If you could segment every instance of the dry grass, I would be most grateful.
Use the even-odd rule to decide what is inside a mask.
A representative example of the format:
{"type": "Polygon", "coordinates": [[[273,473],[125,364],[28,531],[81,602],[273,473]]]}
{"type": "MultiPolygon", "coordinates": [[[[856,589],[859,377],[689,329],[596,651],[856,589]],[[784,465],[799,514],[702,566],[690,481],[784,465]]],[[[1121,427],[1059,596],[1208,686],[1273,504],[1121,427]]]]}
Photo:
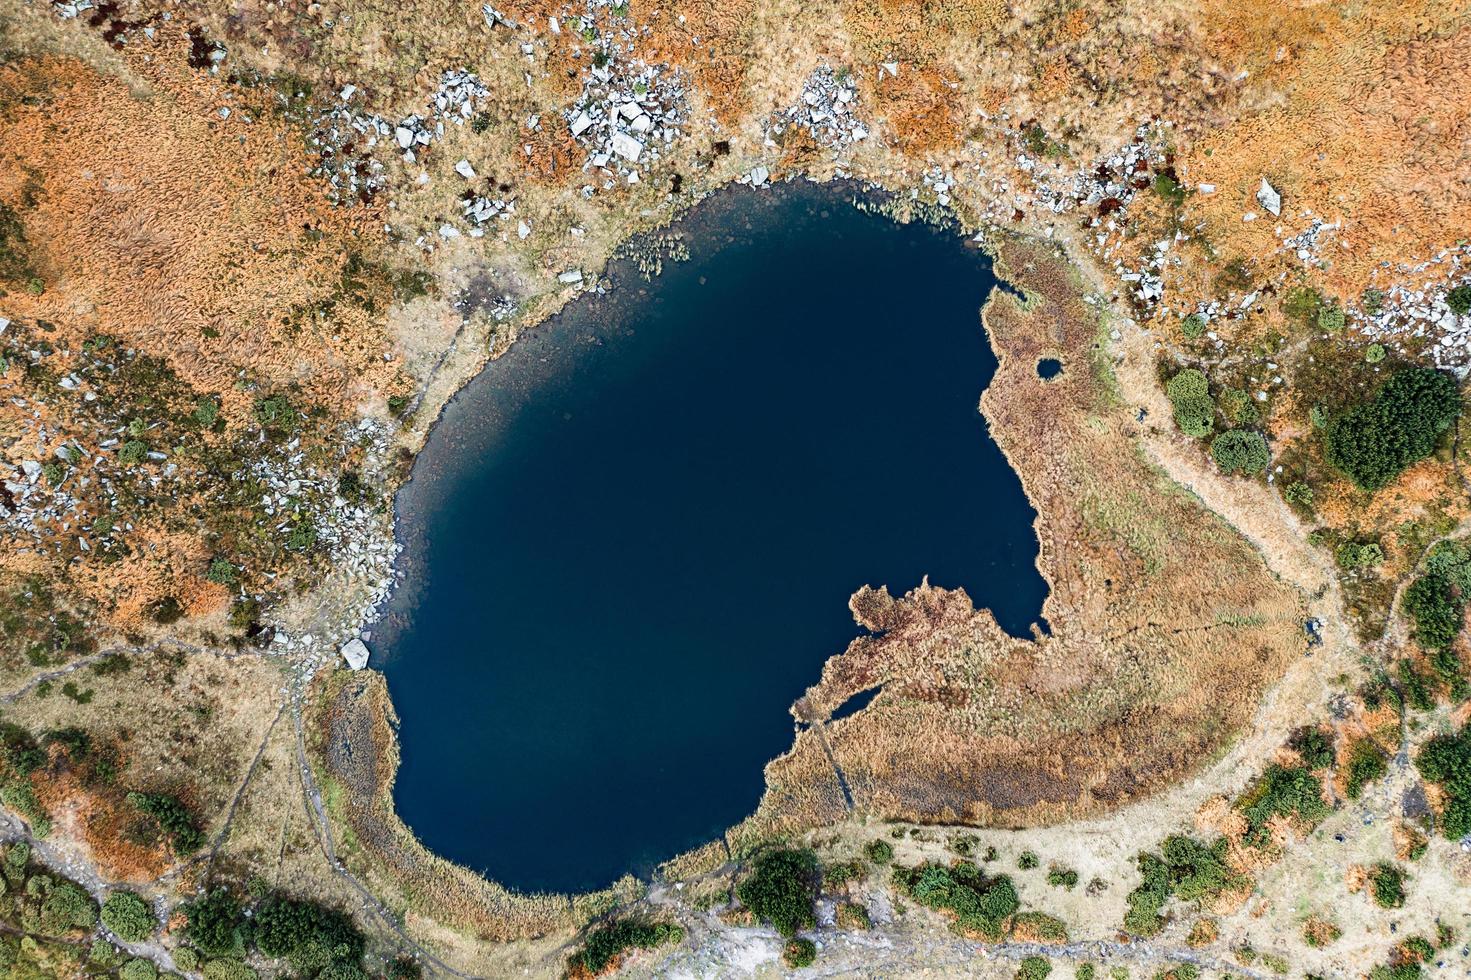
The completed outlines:
{"type": "MultiPolygon", "coordinates": [[[[882,691],[866,709],[826,729],[859,808],[890,819],[1012,825],[1073,819],[1141,797],[1183,776],[1216,753],[1253,712],[1263,691],[1304,648],[1299,597],[1269,573],[1247,543],[1142,460],[1128,409],[1111,399],[1107,370],[1095,360],[1096,314],[1081,304],[1063,264],[1038,248],[1017,241],[1002,248],[1003,264],[1037,294],[1028,310],[1006,297],[994,299],[985,318],[1002,365],[982,401],[994,435],[1016,465],[1039,511],[1040,567],[1053,588],[1044,609],[1053,635],[1026,642],[1008,637],[962,593],[922,587],[900,600],[868,589],[853,598],[854,615],[872,632],[826,663],[822,678],[793,709],[798,718],[824,718],[852,695],[878,685],[882,691]],[[1036,378],[1035,363],[1041,356],[1060,356],[1067,369],[1052,383],[1036,378]]],[[[769,791],[755,817],[735,833],[737,841],[833,821],[843,810],[834,776],[812,732],[802,733],[792,752],[768,766],[769,791]]]]}

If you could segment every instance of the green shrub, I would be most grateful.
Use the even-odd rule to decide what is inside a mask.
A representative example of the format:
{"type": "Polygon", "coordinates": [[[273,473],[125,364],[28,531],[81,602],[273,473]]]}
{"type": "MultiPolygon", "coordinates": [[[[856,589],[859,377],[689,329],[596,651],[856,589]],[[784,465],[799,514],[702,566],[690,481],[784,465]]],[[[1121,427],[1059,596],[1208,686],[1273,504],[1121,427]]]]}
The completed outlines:
{"type": "Polygon", "coordinates": [[[163,832],[168,835],[175,851],[182,855],[192,854],[205,844],[205,836],[196,826],[193,817],[185,806],[175,797],[167,794],[131,792],[126,797],[128,802],[141,812],[153,817],[163,832]]]}
{"type": "Polygon", "coordinates": [[[1270,836],[1267,824],[1274,817],[1294,818],[1307,825],[1315,825],[1328,815],[1329,808],[1322,798],[1318,780],[1307,767],[1289,767],[1273,764],[1264,773],[1262,777],[1237,800],[1236,807],[1246,817],[1248,828],[1245,837],[1246,842],[1254,846],[1262,846],[1269,842],[1270,836]]]}
{"type": "Polygon", "coordinates": [[[191,947],[183,946],[174,950],[172,954],[173,962],[178,969],[187,972],[196,972],[199,968],[200,962],[198,953],[191,947]]]}
{"type": "Polygon", "coordinates": [[[1471,312],[1471,285],[1460,285],[1448,291],[1446,301],[1448,308],[1458,315],[1465,315],[1471,312]]]}
{"type": "Polygon", "coordinates": [[[157,980],[158,972],[156,967],[150,960],[136,958],[127,962],[119,971],[119,980],[157,980]]]}
{"type": "Polygon", "coordinates": [[[1020,870],[1032,870],[1040,866],[1040,860],[1037,854],[1029,850],[1024,850],[1018,857],[1017,865],[1020,870]]]}
{"type": "Polygon", "coordinates": [[[1344,310],[1335,304],[1333,305],[1325,305],[1320,308],[1317,315],[1318,328],[1330,333],[1335,333],[1340,331],[1344,328],[1346,320],[1344,310]]]}
{"type": "Polygon", "coordinates": [[[866,844],[864,850],[866,857],[875,864],[882,865],[889,863],[893,857],[893,849],[889,843],[881,839],[876,839],[866,844]]]}
{"type": "Polygon", "coordinates": [[[1059,919],[1051,915],[1038,911],[1018,912],[1013,919],[1014,931],[1018,938],[1025,936],[1043,941],[1054,942],[1065,942],[1068,938],[1066,925],[1059,919]]]}
{"type": "Polygon", "coordinates": [[[1054,887],[1061,887],[1070,891],[1077,885],[1079,878],[1077,871],[1073,869],[1054,866],[1049,869],[1047,877],[1048,884],[1054,887]]]}
{"type": "Polygon", "coordinates": [[[206,962],[202,972],[205,980],[259,980],[256,972],[239,960],[233,959],[219,959],[206,962]]]}
{"type": "Polygon", "coordinates": [[[257,400],[254,407],[254,419],[261,427],[289,431],[295,429],[300,421],[299,415],[284,396],[277,395],[257,400]]]}
{"type": "Polygon", "coordinates": [[[1471,725],[1467,725],[1457,735],[1439,735],[1429,740],[1416,758],[1417,767],[1426,780],[1440,785],[1445,795],[1444,809],[1440,823],[1443,834],[1450,839],[1458,839],[1471,833],[1471,725]]]}
{"type": "Polygon", "coordinates": [[[217,400],[211,397],[204,397],[199,399],[192,413],[192,418],[200,425],[206,428],[213,426],[219,416],[219,404],[217,400]]]}
{"type": "Polygon", "coordinates": [[[1382,908],[1399,908],[1404,905],[1405,897],[1404,882],[1405,876],[1402,870],[1390,862],[1380,862],[1371,869],[1369,876],[1369,884],[1374,901],[1382,908]]]}
{"type": "Polygon", "coordinates": [[[1471,592],[1471,542],[1466,539],[1439,541],[1431,549],[1426,558],[1426,568],[1429,573],[1444,576],[1463,593],[1471,592]]]}
{"type": "Polygon", "coordinates": [[[185,936],[200,952],[209,957],[226,957],[243,955],[244,947],[240,928],[241,910],[239,904],[229,892],[223,889],[216,889],[197,901],[183,904],[182,909],[186,916],[185,936]]]}
{"type": "Polygon", "coordinates": [[[1208,381],[1205,375],[1197,369],[1189,368],[1178,373],[1166,384],[1166,393],[1173,407],[1174,418],[1181,431],[1190,436],[1198,438],[1207,435],[1212,430],[1215,412],[1215,404],[1208,391],[1208,381]]]}
{"type": "Polygon", "coordinates": [[[770,921],[781,935],[791,938],[798,930],[815,927],[816,922],[813,907],[817,892],[818,864],[816,857],[810,850],[781,849],[767,853],[757,860],[754,871],[737,887],[737,895],[742,903],[759,918],[770,921]]]}
{"type": "Polygon", "coordinates": [[[235,565],[226,559],[222,558],[215,558],[211,562],[206,575],[207,580],[216,584],[233,585],[238,581],[238,573],[235,565]]]}
{"type": "Polygon", "coordinates": [[[1347,796],[1351,799],[1358,799],[1367,785],[1383,777],[1388,772],[1388,764],[1386,756],[1373,741],[1363,737],[1352,745],[1348,753],[1345,776],[1347,796]]]}
{"type": "Polygon", "coordinates": [[[111,969],[116,967],[122,962],[124,954],[121,950],[106,940],[98,939],[93,941],[89,950],[88,961],[104,969],[111,969]]]}
{"type": "Polygon", "coordinates": [[[1205,332],[1207,321],[1206,317],[1200,313],[1193,313],[1183,318],[1181,322],[1181,330],[1184,336],[1190,339],[1196,339],[1202,336],[1205,332]]]}
{"type": "Polygon", "coordinates": [[[1315,772],[1326,768],[1334,763],[1335,754],[1332,736],[1317,726],[1307,726],[1296,730],[1289,739],[1289,746],[1300,756],[1308,770],[1315,772]]]}
{"type": "Polygon", "coordinates": [[[1382,345],[1377,343],[1373,343],[1366,349],[1365,356],[1365,361],[1370,364],[1376,364],[1382,362],[1385,358],[1387,354],[1386,348],[1382,345]]]}
{"type": "Polygon", "coordinates": [[[1352,479],[1361,489],[1372,492],[1389,484],[1410,465],[1432,454],[1437,442],[1460,412],[1461,402],[1453,377],[1429,368],[1410,368],[1400,371],[1383,384],[1371,400],[1348,409],[1331,423],[1327,432],[1326,455],[1329,462],[1352,479]]]}
{"type": "Polygon", "coordinates": [[[1085,962],[1077,966],[1075,973],[1075,980],[1095,980],[1096,974],[1096,968],[1094,964],[1085,962]]]}
{"type": "Polygon", "coordinates": [[[677,943],[684,939],[684,929],[669,923],[652,923],[636,918],[626,918],[618,922],[594,928],[584,941],[583,947],[568,960],[569,973],[580,973],[590,977],[602,973],[618,961],[631,949],[652,949],[672,942],[677,943]]]}
{"type": "Polygon", "coordinates": [[[1220,397],[1220,409],[1222,414],[1232,426],[1248,426],[1258,422],[1259,414],[1254,401],[1249,393],[1241,389],[1229,388],[1222,391],[1220,397]]]}
{"type": "Polygon", "coordinates": [[[147,457],[148,447],[145,441],[135,439],[125,442],[119,450],[117,458],[119,463],[125,466],[134,466],[144,461],[147,457]]]}
{"type": "Polygon", "coordinates": [[[1220,470],[1228,474],[1239,472],[1244,474],[1257,473],[1265,470],[1270,462],[1270,453],[1262,433],[1250,430],[1234,429],[1221,434],[1212,441],[1211,453],[1220,470]]]}
{"type": "Polygon", "coordinates": [[[1376,566],[1384,560],[1383,550],[1377,542],[1367,542],[1345,541],[1336,550],[1336,561],[1341,568],[1357,570],[1376,566]]]}
{"type": "Polygon", "coordinates": [[[78,885],[66,880],[57,881],[46,876],[36,875],[30,881],[45,881],[50,883],[40,890],[44,892],[37,918],[33,924],[35,931],[45,936],[60,937],[76,929],[90,930],[96,926],[98,919],[98,906],[90,895],[78,885]]]}
{"type": "Polygon", "coordinates": [[[115,891],[108,896],[101,908],[101,921],[107,928],[124,941],[135,943],[140,942],[152,935],[158,924],[152,910],[141,897],[131,891],[115,891]]]}
{"type": "Polygon", "coordinates": [[[389,966],[387,972],[388,980],[422,980],[423,970],[417,962],[406,954],[395,959],[389,966]]]}
{"type": "Polygon", "coordinates": [[[838,928],[850,931],[865,931],[871,928],[871,920],[867,909],[862,905],[854,903],[844,903],[836,911],[835,921],[838,928]]]}
{"type": "Polygon", "coordinates": [[[33,787],[29,782],[17,780],[0,787],[0,801],[21,815],[30,824],[32,833],[35,837],[43,839],[49,835],[51,824],[49,817],[36,796],[33,787]]]}
{"type": "Polygon", "coordinates": [[[1037,955],[1033,955],[1023,958],[1016,974],[1017,980],[1045,980],[1052,971],[1052,964],[1048,958],[1037,955]]]}
{"type": "Polygon", "coordinates": [[[837,888],[850,881],[860,879],[864,876],[865,870],[861,862],[855,860],[846,862],[840,862],[828,865],[823,869],[823,884],[829,888],[837,888]]]}
{"type": "Polygon", "coordinates": [[[975,864],[959,864],[949,867],[933,863],[927,863],[913,868],[895,867],[892,873],[893,883],[902,893],[928,908],[952,912],[956,917],[956,927],[963,931],[976,932],[991,940],[1000,939],[1007,921],[1019,909],[1019,900],[1011,880],[1006,875],[988,879],[975,864]]]}
{"type": "Polygon", "coordinates": [[[1287,293],[1283,302],[1283,309],[1286,315],[1305,324],[1315,323],[1325,302],[1316,290],[1309,287],[1295,287],[1287,293]]]}
{"type": "Polygon", "coordinates": [[[798,969],[810,966],[816,959],[816,946],[813,941],[803,938],[792,938],[787,941],[783,949],[783,960],[789,968],[798,969]]]}
{"type": "Polygon", "coordinates": [[[265,956],[287,959],[296,971],[310,975],[337,961],[355,962],[361,957],[364,947],[364,938],[345,914],[329,907],[276,894],[263,901],[255,911],[253,933],[256,946],[265,956]]]}
{"type": "Polygon", "coordinates": [[[1406,590],[1402,600],[1402,609],[1414,623],[1413,636],[1428,651],[1450,646],[1462,630],[1465,612],[1464,592],[1458,592],[1450,578],[1443,574],[1433,572],[1417,578],[1406,590]]]}
{"type": "Polygon", "coordinates": [[[1226,865],[1228,843],[1223,836],[1208,846],[1186,835],[1172,835],[1163,841],[1159,853],[1144,853],[1139,856],[1138,865],[1144,881],[1128,895],[1124,924],[1128,931],[1147,937],[1157,934],[1165,924],[1162,911],[1172,894],[1185,901],[1198,901],[1216,896],[1226,889],[1240,884],[1243,879],[1226,865]]]}

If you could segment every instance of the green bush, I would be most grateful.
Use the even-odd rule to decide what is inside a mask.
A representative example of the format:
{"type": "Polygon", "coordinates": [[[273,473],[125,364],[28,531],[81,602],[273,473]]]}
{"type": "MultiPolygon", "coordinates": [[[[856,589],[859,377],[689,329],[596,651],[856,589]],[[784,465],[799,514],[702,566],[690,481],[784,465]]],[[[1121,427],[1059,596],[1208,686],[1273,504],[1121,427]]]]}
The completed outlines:
{"type": "Polygon", "coordinates": [[[148,447],[146,443],[141,440],[134,439],[125,442],[119,450],[117,458],[119,463],[125,466],[134,466],[144,461],[147,457],[148,447]]]}
{"type": "Polygon", "coordinates": [[[217,889],[197,901],[183,904],[182,909],[186,916],[185,936],[200,952],[209,957],[243,956],[244,948],[241,932],[241,909],[239,904],[227,890],[217,889]]]}
{"type": "Polygon", "coordinates": [[[1362,738],[1353,744],[1349,750],[1346,765],[1346,794],[1351,799],[1358,799],[1367,785],[1383,777],[1388,772],[1388,761],[1383,751],[1368,738],[1362,738]]]}
{"type": "Polygon", "coordinates": [[[123,965],[119,972],[119,980],[157,980],[158,972],[156,967],[150,960],[135,958],[123,965]]]}
{"type": "Polygon", "coordinates": [[[1184,336],[1190,339],[1197,339],[1204,334],[1207,324],[1207,318],[1202,313],[1193,313],[1183,318],[1181,322],[1181,330],[1184,336]]]}
{"type": "Polygon", "coordinates": [[[1157,935],[1165,923],[1162,910],[1172,895],[1186,901],[1198,901],[1212,897],[1240,883],[1241,878],[1226,865],[1228,843],[1223,836],[1208,846],[1186,835],[1172,835],[1163,841],[1159,853],[1144,853],[1139,856],[1138,865],[1144,881],[1128,895],[1124,923],[1125,930],[1146,937],[1157,935]]]}
{"type": "Polygon", "coordinates": [[[1016,974],[1017,980],[1045,980],[1053,970],[1049,958],[1037,955],[1033,955],[1023,958],[1016,974]]]}
{"type": "Polygon", "coordinates": [[[1440,735],[1428,740],[1415,762],[1423,777],[1433,783],[1439,784],[1445,795],[1444,811],[1440,821],[1443,834],[1450,839],[1458,839],[1471,833],[1471,724],[1455,735],[1440,735]]]}
{"type": "Polygon", "coordinates": [[[781,935],[791,937],[799,930],[814,927],[816,923],[813,906],[817,894],[818,864],[816,857],[810,850],[781,849],[767,853],[757,860],[754,871],[737,887],[737,897],[758,918],[770,921],[781,935]]]}
{"type": "Polygon", "coordinates": [[[1286,315],[1305,324],[1315,322],[1319,315],[1321,309],[1325,305],[1322,297],[1316,290],[1309,287],[1295,287],[1286,294],[1283,303],[1283,309],[1286,315]]]}
{"type": "Polygon", "coordinates": [[[1463,593],[1471,592],[1471,542],[1466,539],[1440,541],[1432,547],[1426,559],[1426,568],[1429,573],[1444,576],[1463,593]]]}
{"type": "Polygon", "coordinates": [[[236,566],[228,560],[223,558],[214,558],[210,564],[206,576],[207,580],[216,584],[233,585],[238,581],[238,574],[236,566]]]}
{"type": "Polygon", "coordinates": [[[1365,361],[1370,364],[1376,364],[1382,362],[1385,358],[1387,354],[1386,348],[1382,345],[1377,343],[1373,343],[1366,349],[1365,356],[1365,361]]]}
{"type": "Polygon", "coordinates": [[[895,867],[892,873],[893,884],[904,894],[928,908],[955,913],[957,929],[979,933],[990,941],[1001,938],[1008,919],[1019,909],[1019,900],[1011,880],[1005,876],[989,878],[975,865],[962,863],[949,867],[933,863],[927,863],[913,868],[895,867]]]}
{"type": "Polygon", "coordinates": [[[816,959],[816,946],[813,941],[803,938],[793,938],[787,941],[783,949],[783,960],[789,968],[798,969],[810,966],[816,959]]]}
{"type": "Polygon", "coordinates": [[[893,857],[893,850],[890,844],[881,839],[876,839],[865,845],[864,852],[868,859],[875,864],[881,865],[889,863],[893,857]]]}
{"type": "Polygon", "coordinates": [[[93,941],[89,949],[88,961],[104,969],[111,969],[116,967],[122,962],[124,954],[120,949],[105,940],[99,939],[93,941]]]}
{"type": "Polygon", "coordinates": [[[1307,767],[1288,767],[1272,764],[1264,773],[1236,802],[1236,807],[1246,818],[1248,827],[1245,837],[1246,842],[1254,846],[1262,846],[1269,842],[1270,836],[1267,824],[1274,817],[1294,818],[1307,825],[1315,825],[1328,815],[1329,808],[1322,798],[1319,781],[1307,767]]]}
{"type": "Polygon", "coordinates": [[[1462,285],[1449,290],[1447,294],[1446,303],[1450,310],[1458,315],[1465,315],[1471,312],[1471,285],[1462,285]]]}
{"type": "Polygon", "coordinates": [[[1336,561],[1341,568],[1354,570],[1374,567],[1381,563],[1385,557],[1381,546],[1376,542],[1367,542],[1345,541],[1336,550],[1336,561]]]}
{"type": "Polygon", "coordinates": [[[1300,756],[1308,770],[1315,772],[1324,769],[1333,764],[1335,757],[1333,737],[1318,726],[1308,726],[1296,730],[1289,739],[1289,746],[1300,756]]]}
{"type": "Polygon", "coordinates": [[[295,429],[300,421],[299,415],[284,396],[277,395],[256,400],[254,408],[254,419],[261,427],[289,431],[295,429]]]}
{"type": "Polygon", "coordinates": [[[259,980],[256,972],[239,960],[233,959],[219,959],[206,962],[202,972],[205,980],[259,980]]]}
{"type": "Polygon", "coordinates": [[[199,968],[200,962],[198,953],[191,947],[183,946],[174,950],[172,954],[173,962],[178,969],[187,972],[196,972],[199,968]]]}
{"type": "Polygon", "coordinates": [[[199,399],[192,413],[192,418],[200,425],[207,428],[213,425],[219,417],[219,402],[215,399],[207,396],[199,399]]]}
{"type": "Polygon", "coordinates": [[[1399,908],[1404,905],[1405,897],[1404,882],[1405,876],[1402,870],[1390,862],[1380,862],[1371,869],[1369,876],[1369,884],[1374,901],[1382,908],[1399,908]]]}
{"type": "Polygon", "coordinates": [[[1270,462],[1270,453],[1262,433],[1250,430],[1234,429],[1221,434],[1212,441],[1211,453],[1220,470],[1228,474],[1239,472],[1246,474],[1264,471],[1270,462]]]}
{"type": "Polygon", "coordinates": [[[855,861],[839,862],[828,865],[823,869],[823,883],[825,887],[832,888],[840,887],[850,881],[860,879],[864,876],[865,870],[861,862],[855,861]]]}
{"type": "Polygon", "coordinates": [[[76,929],[92,930],[98,922],[98,906],[90,895],[78,885],[66,880],[57,881],[46,876],[38,875],[32,877],[31,881],[45,880],[50,883],[40,890],[44,892],[37,917],[32,924],[35,931],[45,936],[60,937],[76,929]]]}
{"type": "Polygon", "coordinates": [[[1319,328],[1330,333],[1336,333],[1344,328],[1346,320],[1344,310],[1336,305],[1324,305],[1318,310],[1317,319],[1319,328]]]}
{"type": "Polygon", "coordinates": [[[334,962],[355,962],[362,956],[365,940],[348,917],[339,911],[313,902],[297,900],[281,894],[269,896],[255,911],[253,933],[256,946],[265,956],[287,959],[297,972],[310,976],[334,962]]]}
{"type": "Polygon", "coordinates": [[[1070,891],[1078,884],[1079,876],[1075,869],[1053,866],[1049,871],[1047,877],[1048,884],[1054,887],[1061,887],[1070,891]]]}
{"type": "Polygon", "coordinates": [[[388,980],[422,980],[423,974],[422,966],[406,954],[395,959],[389,966],[387,972],[388,980]]]}
{"type": "Polygon", "coordinates": [[[205,837],[195,824],[194,819],[186,807],[175,797],[167,794],[131,792],[126,797],[128,802],[141,812],[153,817],[163,832],[168,835],[175,851],[182,855],[192,854],[204,845],[205,837]]]}
{"type": "Polygon", "coordinates": [[[1383,384],[1371,400],[1351,408],[1332,421],[1327,430],[1326,451],[1327,460],[1365,490],[1373,492],[1389,484],[1408,466],[1431,455],[1437,442],[1460,412],[1461,400],[1453,377],[1429,368],[1410,368],[1400,371],[1383,384]]]}
{"type": "Polygon", "coordinates": [[[1207,435],[1212,430],[1215,412],[1215,404],[1209,393],[1207,379],[1203,372],[1190,368],[1177,373],[1166,385],[1166,393],[1172,405],[1176,423],[1184,434],[1198,438],[1207,435]]]}
{"type": "Polygon", "coordinates": [[[152,910],[141,897],[131,891],[115,891],[107,897],[101,908],[101,921],[107,928],[124,941],[135,943],[140,942],[152,935],[158,924],[152,910]]]}
{"type": "Polygon", "coordinates": [[[1432,572],[1417,579],[1406,589],[1402,602],[1402,609],[1414,623],[1413,636],[1428,651],[1450,646],[1459,634],[1464,621],[1465,607],[1464,592],[1458,592],[1450,578],[1443,574],[1432,572]]]}
{"type": "Polygon", "coordinates": [[[1024,850],[1018,857],[1017,865],[1020,870],[1032,870],[1040,866],[1040,860],[1037,854],[1029,850],[1024,850]]]}
{"type": "Polygon", "coordinates": [[[1222,414],[1232,426],[1248,426],[1256,423],[1260,417],[1251,394],[1241,389],[1227,388],[1220,393],[1220,409],[1222,414]]]}

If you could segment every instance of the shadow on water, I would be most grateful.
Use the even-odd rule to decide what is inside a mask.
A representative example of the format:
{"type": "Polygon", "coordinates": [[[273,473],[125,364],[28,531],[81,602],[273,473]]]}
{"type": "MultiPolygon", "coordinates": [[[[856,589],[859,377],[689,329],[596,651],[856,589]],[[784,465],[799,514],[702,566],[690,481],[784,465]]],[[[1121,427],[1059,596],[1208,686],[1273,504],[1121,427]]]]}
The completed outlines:
{"type": "Polygon", "coordinates": [[[1035,514],[976,406],[996,367],[977,312],[996,282],[984,255],[952,234],[863,212],[850,205],[853,188],[802,183],[760,191],[739,188],[706,200],[680,225],[693,257],[646,284],[626,262],[615,263],[609,296],[583,297],[494,362],[446,407],[398,500],[406,576],[374,641],[401,721],[402,760],[394,795],[401,815],[430,849],[520,890],[578,890],[599,887],[715,837],[753,810],[762,790],[762,765],[791,745],[790,704],[858,633],[846,603],[866,583],[901,594],[922,582],[963,588],[1013,635],[1029,635],[1046,592],[1036,566],[1035,514]]]}

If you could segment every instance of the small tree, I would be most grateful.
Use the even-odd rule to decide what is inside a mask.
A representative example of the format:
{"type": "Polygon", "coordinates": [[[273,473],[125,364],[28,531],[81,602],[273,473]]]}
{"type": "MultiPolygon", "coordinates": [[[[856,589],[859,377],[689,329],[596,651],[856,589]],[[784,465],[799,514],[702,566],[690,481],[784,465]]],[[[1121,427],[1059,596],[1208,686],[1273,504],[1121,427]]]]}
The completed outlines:
{"type": "Polygon", "coordinates": [[[1209,434],[1213,426],[1215,411],[1215,404],[1209,393],[1208,379],[1199,369],[1188,368],[1178,373],[1166,384],[1166,394],[1171,402],[1176,423],[1185,434],[1198,438],[1209,434]]]}
{"type": "Polygon", "coordinates": [[[1211,445],[1211,453],[1221,471],[1228,474],[1239,472],[1246,474],[1264,471],[1270,462],[1270,454],[1264,437],[1258,432],[1238,429],[1225,432],[1215,438],[1211,445]]]}
{"type": "Polygon", "coordinates": [[[128,942],[140,942],[152,935],[158,925],[151,909],[141,897],[130,891],[116,891],[109,895],[101,907],[101,919],[104,925],[120,938],[128,942]]]}
{"type": "Polygon", "coordinates": [[[187,918],[185,935],[198,950],[209,957],[226,957],[238,955],[244,952],[240,930],[241,910],[239,904],[226,889],[216,889],[197,901],[184,904],[183,910],[187,918]]]}
{"type": "Polygon", "coordinates": [[[736,892],[740,901],[758,917],[770,921],[781,935],[791,938],[798,930],[815,927],[816,922],[813,907],[817,892],[818,876],[818,861],[810,850],[783,849],[764,854],[756,863],[754,872],[741,883],[736,892]]]}

